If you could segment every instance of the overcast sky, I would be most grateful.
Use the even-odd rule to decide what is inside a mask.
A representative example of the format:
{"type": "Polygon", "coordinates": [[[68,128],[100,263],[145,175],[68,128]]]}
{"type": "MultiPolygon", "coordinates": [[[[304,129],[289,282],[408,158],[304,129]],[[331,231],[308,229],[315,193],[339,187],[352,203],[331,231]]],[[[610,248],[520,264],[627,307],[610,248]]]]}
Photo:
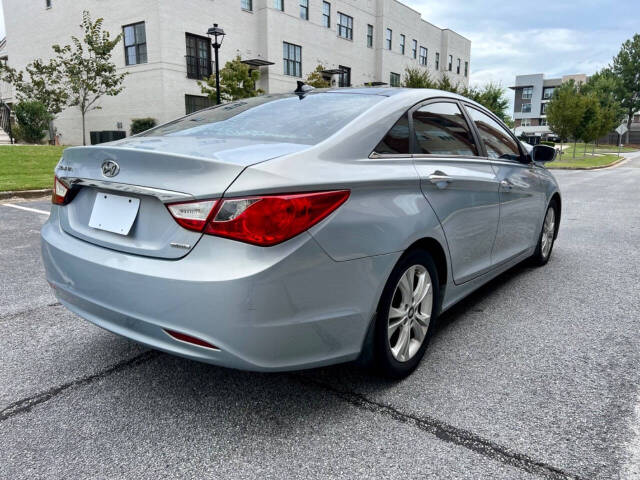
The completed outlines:
{"type": "MultiPolygon", "coordinates": [[[[471,84],[481,84],[489,81],[500,82],[504,87],[512,85],[516,74],[543,73],[552,76],[573,73],[591,74],[609,63],[623,41],[640,32],[640,0],[534,0],[527,2],[515,2],[506,0],[402,0],[407,4],[421,12],[424,19],[442,28],[450,28],[472,40],[471,67],[471,84]]],[[[4,37],[4,22],[0,26],[0,38],[4,37]]],[[[4,18],[0,2],[0,18],[4,18]]]]}

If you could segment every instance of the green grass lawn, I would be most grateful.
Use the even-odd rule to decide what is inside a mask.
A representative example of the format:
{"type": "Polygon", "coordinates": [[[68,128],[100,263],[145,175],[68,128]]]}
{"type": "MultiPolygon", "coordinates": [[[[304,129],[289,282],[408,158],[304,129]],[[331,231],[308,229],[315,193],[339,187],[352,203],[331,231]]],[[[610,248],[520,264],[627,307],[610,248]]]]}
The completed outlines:
{"type": "MultiPolygon", "coordinates": [[[[586,152],[584,143],[579,143],[575,146],[572,144],[564,150],[562,156],[558,156],[556,161],[547,164],[547,168],[580,169],[594,167],[600,167],[612,164],[619,160],[617,153],[617,146],[613,145],[599,145],[595,150],[595,155],[592,155],[593,149],[593,145],[587,145],[586,152]],[[575,159],[574,156],[574,147],[575,149],[575,159]]],[[[627,153],[637,151],[637,149],[626,147],[621,147],[620,153],[627,153]]],[[[560,143],[555,146],[560,148],[560,143]]]]}
{"type": "Polygon", "coordinates": [[[32,146],[0,145],[0,191],[21,190],[52,188],[53,182],[53,171],[65,147],[59,146],[32,146]]]}

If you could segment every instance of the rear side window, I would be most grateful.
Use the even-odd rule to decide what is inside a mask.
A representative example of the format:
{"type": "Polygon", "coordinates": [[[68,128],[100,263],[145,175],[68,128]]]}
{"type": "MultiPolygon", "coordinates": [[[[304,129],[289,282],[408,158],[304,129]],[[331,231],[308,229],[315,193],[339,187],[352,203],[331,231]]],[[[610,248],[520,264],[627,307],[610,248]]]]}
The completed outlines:
{"type": "Polygon", "coordinates": [[[420,108],[413,113],[413,122],[416,140],[416,154],[477,156],[478,152],[470,128],[457,104],[448,102],[441,102],[427,105],[420,108]]]}
{"type": "Polygon", "coordinates": [[[503,159],[519,161],[521,157],[519,148],[517,144],[510,134],[497,122],[487,115],[474,108],[468,107],[467,109],[477,128],[481,139],[485,146],[488,158],[497,159],[503,159]]]}
{"type": "Polygon", "coordinates": [[[410,136],[409,129],[408,115],[405,113],[388,132],[382,140],[376,147],[374,151],[379,154],[409,154],[410,152],[409,140],[410,136]]]}

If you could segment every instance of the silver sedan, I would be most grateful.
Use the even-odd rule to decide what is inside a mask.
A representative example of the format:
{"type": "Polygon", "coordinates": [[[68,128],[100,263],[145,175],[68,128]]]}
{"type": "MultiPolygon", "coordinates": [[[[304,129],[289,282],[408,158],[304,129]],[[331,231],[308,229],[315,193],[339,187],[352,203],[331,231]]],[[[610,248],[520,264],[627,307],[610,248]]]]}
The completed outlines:
{"type": "Polygon", "coordinates": [[[438,315],[487,281],[526,258],[541,266],[549,260],[560,222],[561,200],[556,181],[542,164],[556,155],[549,146],[524,147],[492,113],[468,99],[441,91],[373,88],[312,91],[302,87],[295,93],[251,98],[204,110],[119,142],[97,146],[68,148],[56,168],[52,214],[42,230],[42,248],[47,277],[61,303],[80,316],[108,330],[163,351],[227,367],[268,371],[300,369],[360,359],[392,378],[410,374],[422,358],[438,315]]]}

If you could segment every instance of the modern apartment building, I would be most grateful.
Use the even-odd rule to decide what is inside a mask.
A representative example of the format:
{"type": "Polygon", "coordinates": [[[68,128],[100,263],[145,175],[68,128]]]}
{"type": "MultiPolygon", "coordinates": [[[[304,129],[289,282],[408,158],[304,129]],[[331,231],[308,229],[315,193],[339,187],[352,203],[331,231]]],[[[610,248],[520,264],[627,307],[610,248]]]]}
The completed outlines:
{"type": "Polygon", "coordinates": [[[529,143],[536,143],[543,139],[554,135],[547,124],[546,111],[546,106],[553,96],[554,89],[563,83],[572,80],[579,84],[587,81],[587,75],[583,74],[566,75],[560,78],[554,78],[546,79],[544,74],[517,75],[514,87],[509,87],[515,91],[514,108],[514,126],[516,135],[523,134],[528,137],[529,143]]]}
{"type": "MultiPolygon", "coordinates": [[[[441,29],[423,20],[418,12],[395,0],[188,0],[177,2],[154,0],[125,1],[75,0],[3,0],[6,29],[6,46],[3,53],[10,66],[21,69],[35,58],[46,58],[51,52],[51,44],[69,44],[71,34],[78,34],[83,9],[88,10],[93,18],[104,17],[104,28],[115,34],[123,33],[123,41],[117,47],[113,58],[120,71],[129,73],[125,81],[125,91],[117,97],[105,97],[100,104],[103,109],[90,112],[87,119],[87,131],[128,130],[132,118],[151,117],[163,122],[208,106],[211,102],[201,92],[196,81],[211,74],[213,70],[211,43],[205,32],[215,22],[226,32],[220,53],[220,65],[239,55],[244,63],[261,71],[259,87],[270,93],[293,91],[298,81],[322,64],[327,79],[335,86],[398,85],[406,66],[425,66],[436,79],[446,73],[453,81],[468,85],[470,66],[470,41],[449,29],[441,29]]],[[[54,122],[63,144],[77,144],[81,142],[80,114],[74,110],[66,110],[54,122]]],[[[11,103],[14,99],[4,86],[4,102],[11,103]]]]}

